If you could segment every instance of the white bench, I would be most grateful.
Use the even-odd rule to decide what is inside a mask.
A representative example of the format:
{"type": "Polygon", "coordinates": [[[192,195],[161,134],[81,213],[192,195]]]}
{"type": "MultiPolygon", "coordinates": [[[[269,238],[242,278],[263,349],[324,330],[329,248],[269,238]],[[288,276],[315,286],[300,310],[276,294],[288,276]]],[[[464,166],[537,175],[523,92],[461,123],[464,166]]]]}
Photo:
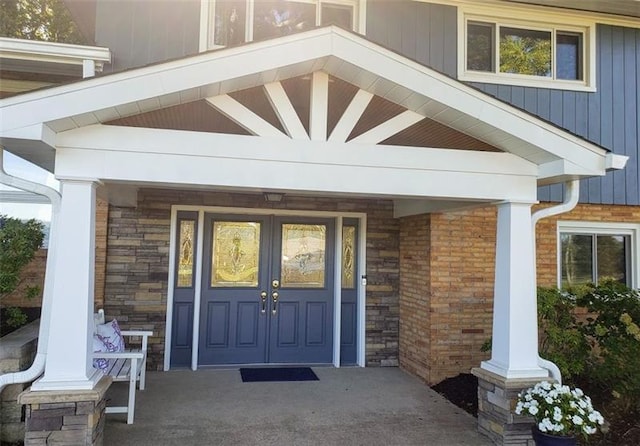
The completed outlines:
{"type": "MultiPolygon", "coordinates": [[[[139,389],[144,391],[145,387],[146,368],[148,337],[152,335],[153,331],[129,330],[122,330],[121,333],[124,337],[130,338],[135,337],[141,338],[141,348],[128,348],[123,352],[98,352],[93,354],[93,359],[102,358],[109,359],[109,368],[104,372],[113,378],[113,382],[129,382],[129,387],[128,402],[127,406],[109,406],[105,408],[106,413],[127,413],[127,423],[132,425],[134,418],[136,383],[139,382],[139,389]]],[[[104,310],[100,309],[95,316],[95,324],[105,324],[104,310]]],[[[125,338],[125,346],[129,345],[125,338]]]]}

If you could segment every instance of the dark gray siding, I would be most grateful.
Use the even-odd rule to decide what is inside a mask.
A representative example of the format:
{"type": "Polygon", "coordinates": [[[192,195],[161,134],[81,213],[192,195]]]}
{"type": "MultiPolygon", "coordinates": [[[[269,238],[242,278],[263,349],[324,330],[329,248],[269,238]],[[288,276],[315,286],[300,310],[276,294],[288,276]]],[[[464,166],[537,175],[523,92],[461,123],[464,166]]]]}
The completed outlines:
{"type": "Polygon", "coordinates": [[[105,72],[115,72],[152,63],[178,58],[197,53],[199,41],[200,0],[183,0],[179,2],[172,0],[155,0],[151,1],[129,0],[97,1],[96,22],[96,45],[110,48],[113,54],[113,63],[105,66],[105,72]]]}
{"type": "Polygon", "coordinates": [[[367,38],[383,46],[402,54],[407,57],[452,77],[456,77],[457,71],[456,51],[457,45],[457,11],[456,7],[403,0],[368,0],[367,5],[367,38]]]}
{"type": "MultiPolygon", "coordinates": [[[[525,110],[606,148],[617,154],[630,156],[625,170],[610,173],[604,177],[586,180],[581,183],[581,202],[590,203],[640,205],[640,186],[639,182],[640,162],[638,155],[640,136],[640,30],[620,27],[599,25],[597,29],[597,92],[591,93],[484,84],[474,84],[477,88],[525,110]]],[[[559,201],[562,197],[562,187],[558,186],[539,188],[539,199],[545,201],[559,201]]]]}

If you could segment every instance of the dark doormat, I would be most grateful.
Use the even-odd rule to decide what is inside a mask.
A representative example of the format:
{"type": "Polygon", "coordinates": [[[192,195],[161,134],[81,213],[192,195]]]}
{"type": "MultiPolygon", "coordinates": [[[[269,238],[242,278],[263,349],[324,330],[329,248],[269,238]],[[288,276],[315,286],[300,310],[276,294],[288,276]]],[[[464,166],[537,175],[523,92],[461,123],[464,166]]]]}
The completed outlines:
{"type": "Polygon", "coordinates": [[[243,382],[263,382],[286,381],[315,381],[320,380],[310,367],[280,367],[278,368],[240,368],[240,372],[243,382]]]}

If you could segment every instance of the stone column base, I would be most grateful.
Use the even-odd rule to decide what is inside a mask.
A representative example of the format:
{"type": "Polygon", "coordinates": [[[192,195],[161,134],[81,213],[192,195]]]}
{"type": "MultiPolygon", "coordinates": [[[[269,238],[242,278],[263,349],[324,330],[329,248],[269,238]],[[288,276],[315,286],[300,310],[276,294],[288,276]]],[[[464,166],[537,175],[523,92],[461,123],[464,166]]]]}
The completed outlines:
{"type": "Polygon", "coordinates": [[[530,417],[521,416],[514,414],[518,393],[540,382],[541,378],[519,379],[509,379],[480,368],[474,368],[471,373],[478,378],[478,431],[488,437],[497,445],[535,446],[530,432],[534,420],[530,417]]]}
{"type": "Polygon", "coordinates": [[[111,377],[104,375],[93,390],[43,391],[33,391],[29,389],[19,395],[18,402],[26,406],[25,446],[36,446],[53,444],[63,446],[101,446],[103,442],[103,434],[105,419],[105,395],[112,382],[111,377]]]}

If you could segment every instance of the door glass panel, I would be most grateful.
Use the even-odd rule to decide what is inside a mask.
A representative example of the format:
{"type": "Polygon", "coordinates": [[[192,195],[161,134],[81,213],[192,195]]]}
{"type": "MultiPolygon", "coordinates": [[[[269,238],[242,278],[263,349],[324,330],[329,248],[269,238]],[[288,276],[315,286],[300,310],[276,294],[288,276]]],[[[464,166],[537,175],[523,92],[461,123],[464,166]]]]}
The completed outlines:
{"type": "Polygon", "coordinates": [[[354,251],[355,247],[355,226],[345,226],[343,229],[342,266],[342,288],[355,288],[355,255],[354,251]]]}
{"type": "Polygon", "coordinates": [[[180,221],[178,276],[177,287],[192,287],[193,283],[194,248],[194,243],[195,221],[189,220],[180,221]]]}
{"type": "Polygon", "coordinates": [[[282,233],[281,274],[281,287],[309,288],[323,288],[325,280],[326,225],[299,224],[282,224],[282,233]]]}
{"type": "Polygon", "coordinates": [[[260,222],[214,222],[213,229],[211,286],[216,287],[258,287],[260,245],[260,222]]]}

